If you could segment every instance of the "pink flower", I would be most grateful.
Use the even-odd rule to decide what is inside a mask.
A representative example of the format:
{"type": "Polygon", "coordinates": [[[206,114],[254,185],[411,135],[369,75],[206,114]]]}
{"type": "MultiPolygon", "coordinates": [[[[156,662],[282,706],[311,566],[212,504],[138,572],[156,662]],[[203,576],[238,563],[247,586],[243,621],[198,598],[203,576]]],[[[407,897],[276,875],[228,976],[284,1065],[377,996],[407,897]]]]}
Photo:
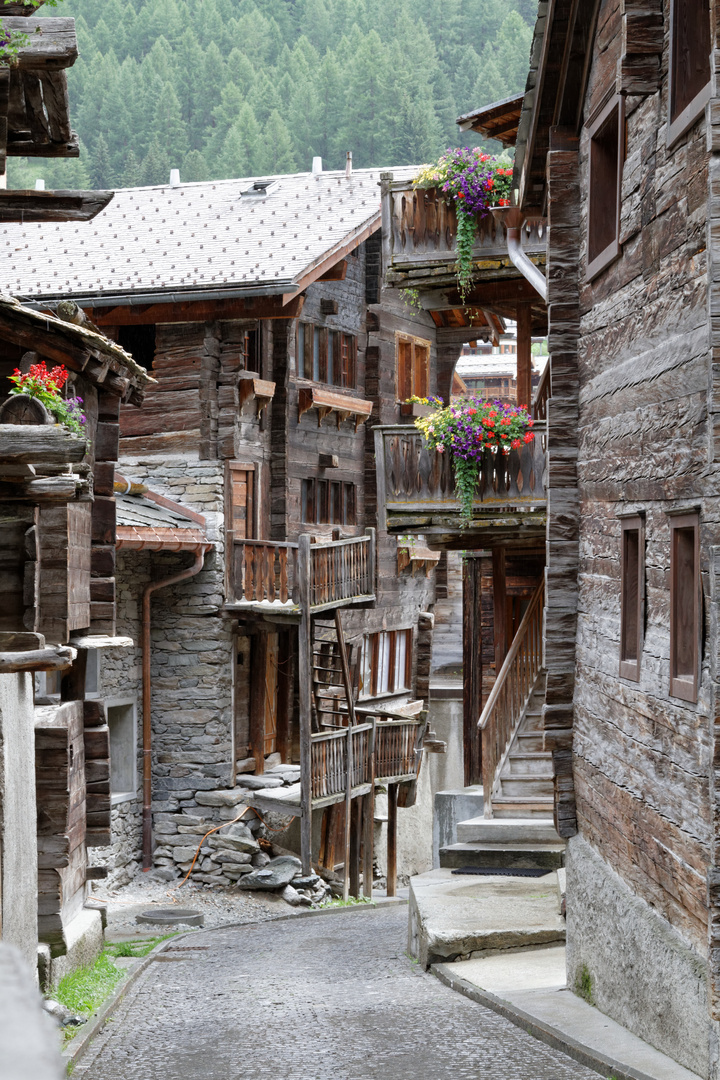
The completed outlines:
{"type": "Polygon", "coordinates": [[[444,452],[444,448],[442,445],[438,445],[436,448],[438,453],[442,453],[444,452]]]}

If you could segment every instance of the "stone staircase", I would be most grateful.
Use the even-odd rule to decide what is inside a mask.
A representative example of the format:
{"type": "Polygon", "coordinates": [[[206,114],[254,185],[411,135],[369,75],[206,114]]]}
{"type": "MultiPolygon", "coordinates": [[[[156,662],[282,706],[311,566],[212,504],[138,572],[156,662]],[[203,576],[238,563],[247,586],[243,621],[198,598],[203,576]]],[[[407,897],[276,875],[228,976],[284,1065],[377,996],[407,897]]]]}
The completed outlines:
{"type": "Polygon", "coordinates": [[[554,869],[564,865],[565,844],[556,833],[553,822],[553,787],[551,754],[543,750],[543,733],[541,723],[541,713],[544,696],[545,677],[542,671],[531,694],[505,760],[500,770],[497,792],[492,798],[492,817],[478,816],[457,823],[457,843],[440,848],[440,866],[449,868],[470,867],[517,869],[543,868],[554,869]]]}

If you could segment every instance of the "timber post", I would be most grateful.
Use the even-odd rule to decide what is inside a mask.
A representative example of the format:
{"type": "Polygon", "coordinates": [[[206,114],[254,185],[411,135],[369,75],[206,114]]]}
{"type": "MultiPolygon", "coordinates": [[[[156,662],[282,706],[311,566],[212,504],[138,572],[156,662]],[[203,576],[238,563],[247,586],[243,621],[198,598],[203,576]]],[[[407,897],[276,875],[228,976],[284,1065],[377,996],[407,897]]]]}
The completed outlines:
{"type": "Polygon", "coordinates": [[[387,846],[386,893],[387,897],[395,897],[397,893],[397,821],[398,799],[398,783],[390,783],[388,787],[387,797],[388,801],[387,846]]]}
{"type": "Polygon", "coordinates": [[[311,570],[310,547],[310,535],[304,534],[299,537],[298,548],[298,582],[300,598],[301,619],[298,630],[299,717],[301,776],[301,854],[303,874],[308,875],[312,872],[312,823],[311,712],[312,646],[312,618],[310,610],[310,576],[311,570]]]}

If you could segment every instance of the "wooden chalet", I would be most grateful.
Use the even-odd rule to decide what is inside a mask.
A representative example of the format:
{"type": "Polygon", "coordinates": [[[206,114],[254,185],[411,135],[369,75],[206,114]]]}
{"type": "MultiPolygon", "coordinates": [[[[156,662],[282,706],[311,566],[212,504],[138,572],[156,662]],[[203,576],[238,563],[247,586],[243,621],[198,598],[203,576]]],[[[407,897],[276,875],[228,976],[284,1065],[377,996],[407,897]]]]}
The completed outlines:
{"type": "MultiPolygon", "coordinates": [[[[121,410],[118,569],[119,625],[123,632],[143,645],[124,666],[111,651],[103,656],[97,691],[117,725],[118,741],[136,738],[145,764],[142,806],[134,776],[114,789],[113,881],[127,880],[140,861],[141,818],[144,822],[144,865],[171,876],[189,869],[187,815],[213,815],[224,800],[243,797],[260,811],[296,819],[283,843],[302,851],[304,865],[345,866],[357,892],[362,851],[365,891],[371,889],[373,846],[378,816],[388,820],[391,888],[396,807],[432,797],[421,767],[430,670],[437,553],[397,537],[378,518],[373,424],[405,422],[404,399],[437,391],[440,369],[450,372],[463,342],[502,332],[497,316],[466,325],[461,309],[437,321],[382,288],[379,172],[347,170],[118,191],[107,210],[87,225],[59,225],[65,272],[56,277],[40,230],[28,225],[18,271],[25,301],[44,312],[66,293],[110,336],[150,369],[155,379],[141,414],[121,410]],[[263,787],[262,775],[278,765],[300,776],[279,790],[275,773],[263,787]],[[388,791],[388,811],[374,810],[375,794],[388,791]],[[200,532],[182,541],[190,518],[200,532]]],[[[224,884],[229,878],[207,855],[192,868],[197,880],[224,884]]]]}
{"type": "MultiPolygon", "coordinates": [[[[88,654],[107,644],[117,645],[114,602],[115,522],[113,484],[118,448],[120,402],[139,404],[149,377],[122,348],[92,330],[28,309],[9,297],[0,297],[0,403],[0,540],[3,604],[0,616],[0,668],[5,715],[3,746],[6,766],[2,873],[3,939],[21,945],[34,969],[38,936],[55,960],[67,952],[69,939],[77,940],[85,928],[86,882],[105,873],[90,866],[89,849],[107,844],[110,837],[109,733],[103,709],[85,697],[88,654]],[[82,398],[88,424],[82,437],[55,423],[38,400],[10,396],[7,376],[40,360],[67,367],[74,394],[82,398]],[[35,727],[35,739],[23,746],[16,723],[35,727]],[[12,794],[18,779],[33,786],[18,798],[12,794]],[[32,673],[39,679],[33,715],[32,673]],[[26,822],[14,820],[19,804],[26,822]],[[37,860],[29,875],[27,857],[37,860]]],[[[57,966],[45,975],[49,982],[63,972],[57,966]]]]}
{"type": "MultiPolygon", "coordinates": [[[[541,748],[552,755],[554,821],[567,846],[568,986],[591,985],[594,1005],[704,1079],[718,1076],[719,970],[718,966],[717,703],[717,501],[716,228],[719,7],[715,0],[593,0],[540,2],[527,89],[515,127],[503,126],[504,141],[516,145],[513,222],[525,229],[529,258],[535,230],[542,221],[549,346],[548,379],[533,405],[547,423],[543,496],[545,576],[505,659],[481,715],[483,776],[494,814],[503,758],[523,734],[517,700],[534,707],[541,748]],[[534,690],[516,663],[523,651],[525,668],[542,675],[534,690]],[[496,738],[487,743],[491,710],[496,738]]],[[[387,248],[387,280],[430,282],[443,263],[427,259],[426,219],[438,213],[431,195],[406,191],[387,180],[383,206],[403,243],[387,248]],[[413,213],[415,232],[401,224],[413,213]]],[[[394,432],[378,432],[385,444],[385,509],[389,529],[414,512],[424,532],[437,520],[436,543],[453,542],[431,508],[412,502],[404,474],[395,469],[394,432]]],[[[477,525],[523,503],[483,477],[477,525]],[[505,504],[494,510],[498,490],[505,504]]],[[[442,484],[443,471],[420,451],[411,459],[426,498],[442,484]]],[[[503,616],[500,575],[514,551],[512,539],[496,554],[492,591],[495,625],[503,616]]],[[[463,119],[475,129],[490,134],[495,105],[463,119]]],[[[486,602],[483,573],[466,603],[466,619],[486,602]]],[[[478,249],[478,288],[493,268],[478,249]]],[[[465,672],[471,688],[481,682],[476,661],[465,672]]]]}

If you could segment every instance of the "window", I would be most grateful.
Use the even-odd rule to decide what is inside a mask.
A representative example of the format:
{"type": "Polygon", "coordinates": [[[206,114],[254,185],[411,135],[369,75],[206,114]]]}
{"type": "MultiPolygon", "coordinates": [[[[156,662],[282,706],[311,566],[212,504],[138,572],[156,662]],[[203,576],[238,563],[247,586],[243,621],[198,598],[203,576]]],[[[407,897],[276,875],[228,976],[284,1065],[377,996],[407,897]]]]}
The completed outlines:
{"type": "Polygon", "coordinates": [[[404,401],[413,396],[426,397],[428,393],[429,379],[430,342],[397,334],[396,344],[397,400],[404,401]]]}
{"type": "Polygon", "coordinates": [[[326,384],[344,388],[355,388],[357,380],[357,339],[352,335],[299,321],[297,332],[296,354],[297,360],[297,376],[326,384]]]}
{"type": "Polygon", "coordinates": [[[359,692],[361,697],[369,697],[410,691],[412,674],[412,629],[395,630],[366,635],[363,641],[360,660],[360,681],[359,692]]]}
{"type": "Polygon", "coordinates": [[[354,484],[316,479],[308,479],[301,482],[301,522],[312,524],[356,525],[356,490],[354,484]]]}
{"type": "Polygon", "coordinates": [[[710,95],[710,58],[711,48],[710,17],[708,0],[672,0],[670,25],[669,108],[667,143],[671,145],[692,126],[702,113],[710,95]]]}
{"type": "Polygon", "coordinates": [[[697,702],[699,655],[700,625],[699,521],[697,513],[675,515],[671,520],[670,638],[670,695],[691,702],[697,702]]]}
{"type": "Polygon", "coordinates": [[[589,126],[590,143],[589,156],[590,192],[589,197],[587,251],[587,278],[592,279],[607,267],[611,261],[620,254],[619,231],[622,174],[625,145],[624,101],[616,95],[589,126]]]}
{"type": "Polygon", "coordinates": [[[644,521],[639,515],[623,520],[621,536],[621,633],[620,676],[635,681],[639,681],[644,629],[644,521]]]}
{"type": "Polygon", "coordinates": [[[110,741],[110,772],[112,803],[135,798],[137,782],[136,713],[134,701],[124,701],[107,704],[107,712],[110,741]]]}

